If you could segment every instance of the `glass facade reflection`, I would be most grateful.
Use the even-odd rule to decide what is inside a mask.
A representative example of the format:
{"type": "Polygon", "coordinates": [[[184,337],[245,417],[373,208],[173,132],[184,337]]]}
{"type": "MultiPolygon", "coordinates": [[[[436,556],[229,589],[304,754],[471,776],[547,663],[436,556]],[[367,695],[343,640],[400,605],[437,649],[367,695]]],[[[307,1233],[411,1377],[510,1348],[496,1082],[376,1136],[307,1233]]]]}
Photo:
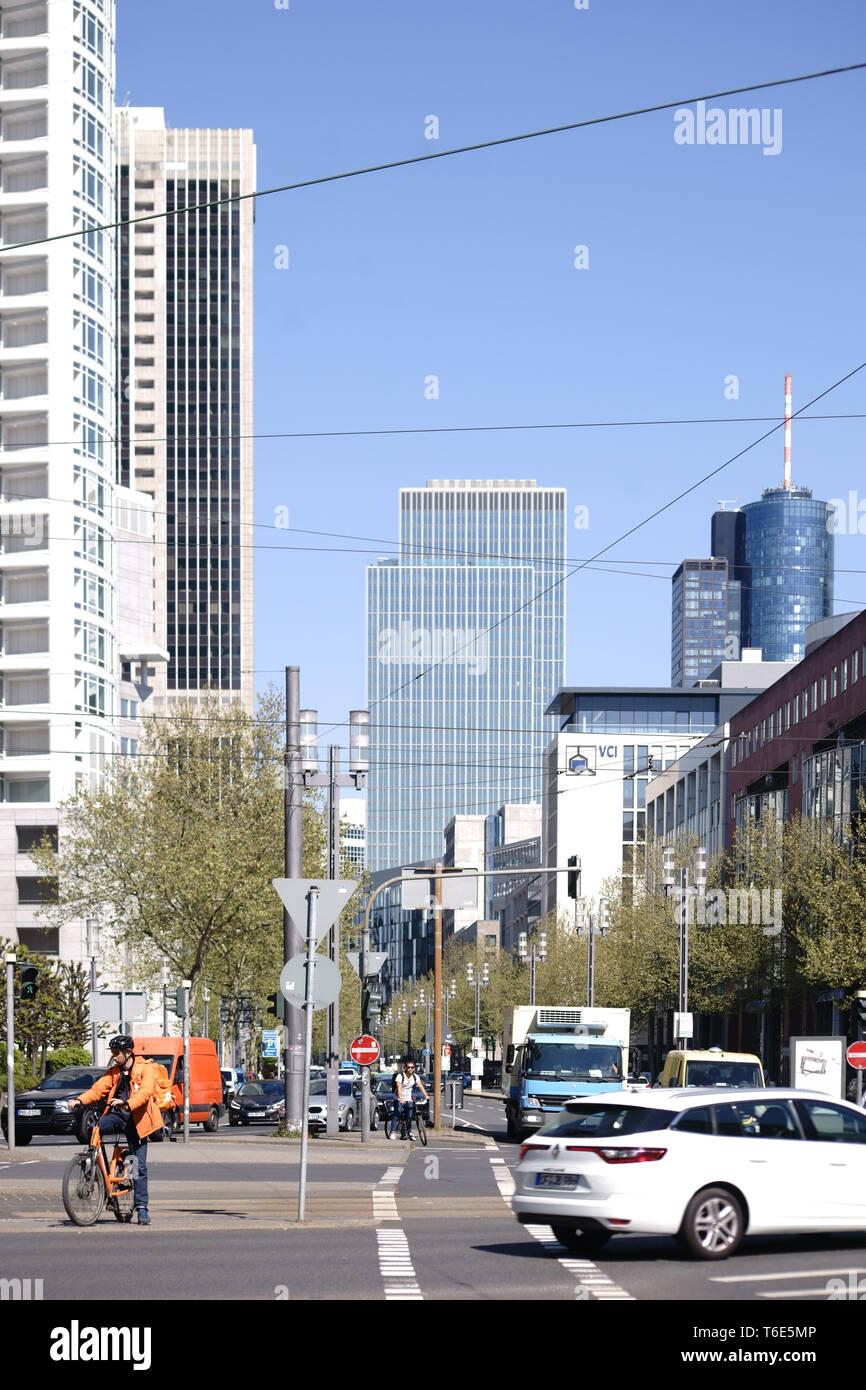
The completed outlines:
{"type": "Polygon", "coordinates": [[[805,656],[805,626],[832,614],[833,594],[834,538],[831,528],[832,506],[826,502],[813,500],[809,488],[764,488],[760,501],[743,505],[742,564],[747,575],[743,607],[743,645],[761,648],[764,661],[797,661],[805,656]]]}
{"type": "Polygon", "coordinates": [[[671,686],[689,686],[706,677],[724,660],[739,659],[741,585],[730,580],[727,560],[723,558],[685,559],[672,578],[672,629],[671,686]]]}
{"type": "Polygon", "coordinates": [[[565,552],[566,490],[538,486],[532,481],[432,481],[423,488],[403,488],[400,497],[400,554],[368,568],[367,640],[371,770],[368,789],[368,867],[373,870],[441,856],[444,826],[454,814],[490,814],[505,803],[540,799],[542,752],[557,724],[542,712],[564,681],[565,552]]]}

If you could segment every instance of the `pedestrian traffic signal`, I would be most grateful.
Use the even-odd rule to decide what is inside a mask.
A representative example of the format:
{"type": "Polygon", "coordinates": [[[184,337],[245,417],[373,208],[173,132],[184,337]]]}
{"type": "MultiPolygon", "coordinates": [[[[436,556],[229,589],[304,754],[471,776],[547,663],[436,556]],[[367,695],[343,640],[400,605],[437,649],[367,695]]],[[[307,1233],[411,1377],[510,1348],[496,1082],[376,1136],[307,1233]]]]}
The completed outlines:
{"type": "Polygon", "coordinates": [[[38,982],[39,970],[38,966],[29,965],[22,967],[21,980],[20,997],[22,1001],[31,1001],[35,999],[38,991],[38,982]]]}
{"type": "Polygon", "coordinates": [[[182,986],[174,990],[165,989],[165,1006],[169,1011],[182,1018],[188,1014],[189,1008],[189,991],[187,987],[182,986]]]}
{"type": "Polygon", "coordinates": [[[267,996],[268,1002],[268,1012],[281,1021],[285,1020],[286,1001],[280,990],[267,996]]]}
{"type": "Polygon", "coordinates": [[[580,873],[579,861],[577,855],[573,855],[568,858],[567,892],[569,897],[573,899],[577,899],[579,895],[578,885],[580,873]]]}

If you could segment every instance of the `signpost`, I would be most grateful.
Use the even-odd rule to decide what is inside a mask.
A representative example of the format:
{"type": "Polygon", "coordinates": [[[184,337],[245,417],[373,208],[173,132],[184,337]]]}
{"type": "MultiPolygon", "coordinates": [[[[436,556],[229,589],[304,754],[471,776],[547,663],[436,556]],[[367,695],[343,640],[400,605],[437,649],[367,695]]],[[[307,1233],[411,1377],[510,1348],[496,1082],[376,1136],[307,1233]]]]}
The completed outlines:
{"type": "Polygon", "coordinates": [[[857,1071],[857,1086],[856,1099],[858,1105],[862,1104],[863,1094],[863,1072],[866,1068],[866,1041],[858,1041],[848,1047],[846,1055],[848,1064],[857,1071]]]}
{"type": "Polygon", "coordinates": [[[352,1041],[350,1048],[350,1057],[361,1066],[361,1091],[362,1143],[368,1138],[369,1132],[370,1110],[369,1100],[370,1092],[370,1065],[378,1060],[380,1052],[377,1040],[370,1035],[363,1034],[352,1041]]]}

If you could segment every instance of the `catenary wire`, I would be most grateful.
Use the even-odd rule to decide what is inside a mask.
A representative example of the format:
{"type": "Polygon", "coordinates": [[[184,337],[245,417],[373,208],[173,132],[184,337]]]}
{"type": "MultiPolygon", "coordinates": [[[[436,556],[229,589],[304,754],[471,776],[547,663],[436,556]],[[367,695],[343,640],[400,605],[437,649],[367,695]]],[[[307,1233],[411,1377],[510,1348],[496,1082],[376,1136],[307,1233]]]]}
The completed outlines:
{"type": "Polygon", "coordinates": [[[99,224],[14,244],[3,250],[13,254],[27,248],[161,220],[204,210],[359,177],[378,172],[445,159],[460,155],[656,113],[723,97],[812,81],[865,69],[866,61],[852,64],[696,95],[578,121],[386,162],[264,189],[145,214],[139,217],[99,224]]]}

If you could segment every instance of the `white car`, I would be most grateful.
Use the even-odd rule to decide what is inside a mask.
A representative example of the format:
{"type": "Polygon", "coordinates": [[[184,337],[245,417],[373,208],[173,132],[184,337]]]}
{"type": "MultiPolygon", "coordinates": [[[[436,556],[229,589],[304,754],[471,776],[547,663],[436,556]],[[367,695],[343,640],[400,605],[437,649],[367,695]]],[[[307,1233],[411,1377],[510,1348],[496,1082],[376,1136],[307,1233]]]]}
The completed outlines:
{"type": "Polygon", "coordinates": [[[694,1257],[719,1260],[733,1254],[745,1234],[866,1231],[866,1113],[855,1105],[814,1093],[780,1088],[743,1090],[722,1095],[718,1089],[652,1090],[633,1089],[572,1100],[522,1147],[512,1206],[521,1224],[550,1223],[557,1238],[570,1248],[588,1253],[600,1249],[617,1231],[671,1235],[694,1257]]]}

